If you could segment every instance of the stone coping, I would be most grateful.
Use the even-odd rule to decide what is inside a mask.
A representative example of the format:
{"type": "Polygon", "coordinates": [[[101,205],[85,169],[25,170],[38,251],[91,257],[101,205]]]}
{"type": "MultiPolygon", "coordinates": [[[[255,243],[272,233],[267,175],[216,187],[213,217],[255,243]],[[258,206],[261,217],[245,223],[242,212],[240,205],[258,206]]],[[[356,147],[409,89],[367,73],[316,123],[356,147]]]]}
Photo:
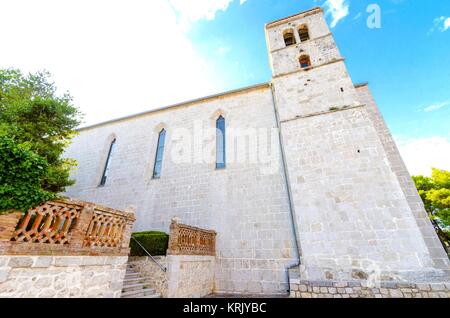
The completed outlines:
{"type": "Polygon", "coordinates": [[[17,268],[46,268],[51,267],[90,266],[119,265],[126,264],[128,257],[126,256],[88,256],[90,257],[82,256],[11,256],[0,256],[0,268],[8,268],[12,269],[17,268]]]}

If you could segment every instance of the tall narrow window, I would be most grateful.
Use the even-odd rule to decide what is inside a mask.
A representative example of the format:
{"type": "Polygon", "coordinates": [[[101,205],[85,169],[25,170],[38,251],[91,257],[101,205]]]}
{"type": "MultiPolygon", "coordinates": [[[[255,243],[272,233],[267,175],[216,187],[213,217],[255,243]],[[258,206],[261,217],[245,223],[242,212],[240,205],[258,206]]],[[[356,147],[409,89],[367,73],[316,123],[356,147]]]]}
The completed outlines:
{"type": "Polygon", "coordinates": [[[302,55],[299,59],[299,61],[301,68],[307,68],[311,66],[311,61],[309,56],[307,55],[302,55]]]}
{"type": "Polygon", "coordinates": [[[216,124],[216,169],[221,169],[225,168],[225,119],[221,116],[217,119],[216,124]]]}
{"type": "Polygon", "coordinates": [[[107,178],[109,173],[111,161],[114,151],[116,142],[116,139],[114,139],[111,143],[106,161],[103,173],[100,184],[100,186],[104,186],[106,183],[107,178]]]}
{"type": "Polygon", "coordinates": [[[163,128],[159,134],[157,148],[155,161],[153,173],[153,178],[155,179],[159,179],[161,175],[162,164],[164,148],[166,132],[163,128]]]}
{"type": "Polygon", "coordinates": [[[284,37],[284,41],[286,46],[288,46],[292,45],[296,43],[294,33],[292,30],[286,30],[283,35],[284,37]]]}
{"type": "Polygon", "coordinates": [[[300,41],[302,42],[306,41],[310,39],[308,28],[306,25],[304,25],[300,27],[298,31],[299,33],[300,41]]]}

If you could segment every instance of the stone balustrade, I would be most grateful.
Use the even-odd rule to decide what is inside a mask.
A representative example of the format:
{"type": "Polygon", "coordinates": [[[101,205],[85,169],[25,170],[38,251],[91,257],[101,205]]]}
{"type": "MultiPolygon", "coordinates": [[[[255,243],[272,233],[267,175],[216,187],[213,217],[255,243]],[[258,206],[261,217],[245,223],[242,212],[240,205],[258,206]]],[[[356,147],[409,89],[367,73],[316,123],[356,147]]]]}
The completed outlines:
{"type": "Polygon", "coordinates": [[[216,251],[215,247],[216,243],[216,232],[212,230],[207,230],[179,223],[176,219],[173,219],[170,226],[170,231],[168,248],[167,255],[195,255],[216,256],[216,251]]]}
{"type": "Polygon", "coordinates": [[[129,242],[133,224],[135,220],[134,212],[125,212],[97,205],[92,203],[69,200],[56,200],[47,202],[24,213],[18,212],[0,216],[0,254],[7,255],[62,255],[73,256],[79,255],[94,256],[107,255],[112,256],[129,255],[129,242]]]}

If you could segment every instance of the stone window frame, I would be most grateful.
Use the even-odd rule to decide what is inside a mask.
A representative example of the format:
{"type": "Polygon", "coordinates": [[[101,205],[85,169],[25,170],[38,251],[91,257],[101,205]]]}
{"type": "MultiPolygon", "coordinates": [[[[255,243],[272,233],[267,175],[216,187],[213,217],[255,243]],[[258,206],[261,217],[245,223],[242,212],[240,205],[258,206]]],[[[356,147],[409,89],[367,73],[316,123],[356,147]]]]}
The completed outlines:
{"type": "Polygon", "coordinates": [[[95,180],[101,180],[99,181],[101,182],[97,183],[97,187],[105,187],[106,185],[106,179],[104,183],[103,181],[104,175],[105,174],[107,165],[108,165],[108,171],[112,170],[111,169],[111,147],[114,141],[114,152],[117,153],[117,147],[118,143],[117,142],[118,138],[116,134],[115,133],[111,133],[106,139],[101,153],[100,160],[98,164],[98,172],[97,176],[95,180]]]}
{"type": "MultiPolygon", "coordinates": [[[[152,140],[150,149],[148,154],[150,161],[146,169],[145,175],[145,179],[150,180],[160,180],[162,177],[154,178],[154,169],[156,162],[158,147],[159,136],[161,131],[165,129],[165,136],[164,153],[166,150],[168,141],[169,131],[168,127],[165,122],[161,122],[153,128],[151,135],[151,140],[152,140]]],[[[161,169],[162,172],[162,166],[161,169]]]]}
{"type": "Polygon", "coordinates": [[[312,68],[313,67],[312,64],[311,56],[310,55],[306,53],[303,53],[298,56],[298,59],[297,59],[301,69],[304,70],[308,70],[312,68]],[[307,66],[303,66],[302,59],[307,59],[308,63],[308,65],[307,66]]]}
{"type": "Polygon", "coordinates": [[[166,144],[167,129],[162,128],[158,134],[158,139],[156,148],[155,157],[153,168],[152,179],[159,179],[161,178],[162,166],[164,156],[164,152],[166,144]],[[160,160],[158,160],[158,157],[160,157],[160,160]],[[159,162],[159,168],[157,165],[159,162]]]}
{"type": "Polygon", "coordinates": [[[215,141],[214,145],[214,152],[213,150],[214,159],[212,163],[210,165],[211,169],[212,169],[219,172],[220,171],[225,171],[227,167],[226,162],[227,164],[227,153],[226,148],[227,150],[226,135],[226,129],[228,125],[229,117],[227,112],[222,109],[217,109],[210,117],[210,125],[216,129],[216,124],[218,119],[222,116],[225,120],[225,141],[224,146],[225,166],[222,168],[217,168],[217,156],[216,158],[217,150],[217,141],[215,141]]]}
{"type": "Polygon", "coordinates": [[[297,32],[300,40],[300,43],[303,43],[310,40],[311,39],[310,32],[310,31],[307,24],[302,24],[297,28],[297,32]],[[303,36],[306,34],[306,39],[302,39],[302,35],[303,36]],[[305,31],[306,29],[306,32],[305,31]]]}
{"type": "Polygon", "coordinates": [[[285,46],[285,47],[289,47],[297,44],[297,40],[295,34],[295,30],[292,28],[288,28],[283,31],[283,38],[285,46]],[[285,37],[289,34],[291,35],[292,43],[288,44],[287,42],[287,38],[285,37]]]}

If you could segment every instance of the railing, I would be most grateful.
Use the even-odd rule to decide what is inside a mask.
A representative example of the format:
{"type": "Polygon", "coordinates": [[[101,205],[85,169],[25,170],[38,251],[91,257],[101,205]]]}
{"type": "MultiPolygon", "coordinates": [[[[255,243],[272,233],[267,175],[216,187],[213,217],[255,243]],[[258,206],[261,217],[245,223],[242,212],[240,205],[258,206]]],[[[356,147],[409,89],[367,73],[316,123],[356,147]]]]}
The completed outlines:
{"type": "Polygon", "coordinates": [[[442,229],[439,225],[436,220],[431,219],[431,222],[443,247],[446,252],[448,257],[450,258],[450,238],[449,234],[448,234],[442,230],[442,229]]]}
{"type": "Polygon", "coordinates": [[[135,220],[133,212],[124,212],[86,202],[63,200],[65,201],[50,201],[28,211],[24,214],[16,213],[0,216],[0,239],[0,254],[27,254],[31,253],[39,255],[127,255],[129,250],[129,243],[132,227],[135,220]]]}
{"type": "Polygon", "coordinates": [[[172,220],[170,227],[169,244],[167,254],[172,255],[208,255],[215,256],[216,252],[215,248],[216,238],[216,232],[211,230],[207,230],[187,225],[179,224],[176,220],[172,220]]]}
{"type": "Polygon", "coordinates": [[[21,218],[20,223],[10,240],[17,242],[43,243],[56,244],[69,244],[70,235],[68,231],[72,230],[76,220],[79,219],[83,207],[75,204],[67,204],[59,202],[48,202],[33,209],[31,209],[21,218]]]}
{"type": "Polygon", "coordinates": [[[162,271],[165,272],[167,271],[167,268],[166,268],[157,261],[147,250],[139,241],[132,236],[131,235],[131,239],[135,241],[142,249],[152,260],[153,262],[157,264],[162,271]]]}

